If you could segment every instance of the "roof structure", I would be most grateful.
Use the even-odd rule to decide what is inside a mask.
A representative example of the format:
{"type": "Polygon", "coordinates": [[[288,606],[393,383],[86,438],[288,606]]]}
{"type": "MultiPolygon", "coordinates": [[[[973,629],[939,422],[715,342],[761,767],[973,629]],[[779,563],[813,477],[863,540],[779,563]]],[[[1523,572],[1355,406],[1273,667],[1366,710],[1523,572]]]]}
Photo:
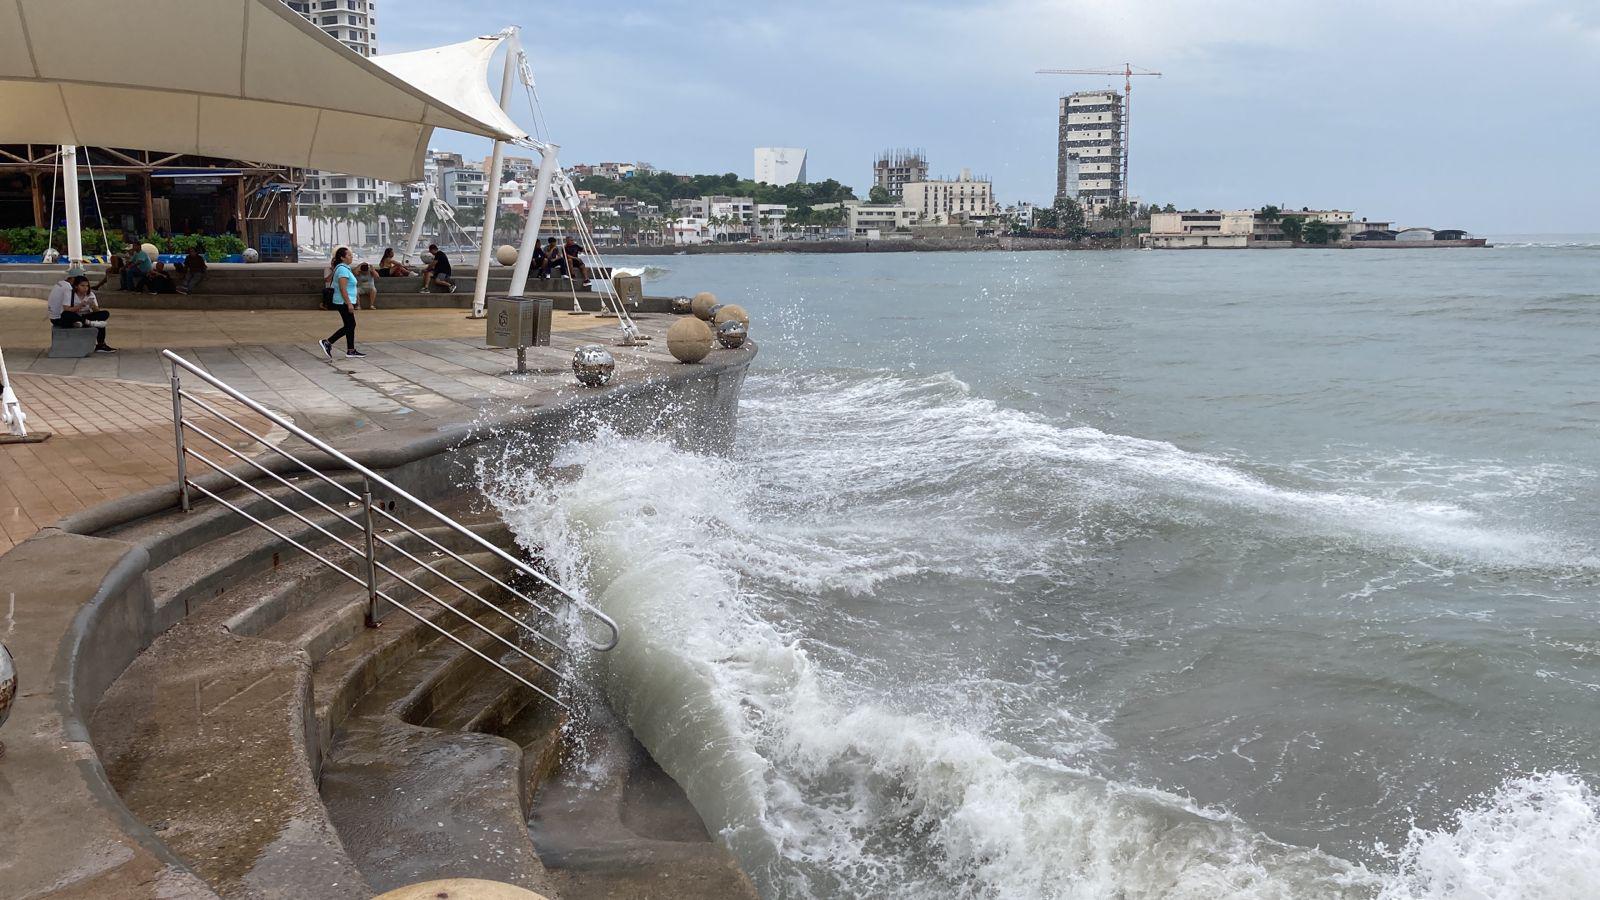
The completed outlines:
{"type": "Polygon", "coordinates": [[[487,86],[486,69],[504,34],[429,50],[368,59],[350,50],[277,0],[73,0],[0,0],[0,139],[10,143],[67,144],[124,147],[263,161],[404,182],[422,179],[424,157],[433,129],[443,128],[505,141],[527,136],[499,107],[487,86]]]}

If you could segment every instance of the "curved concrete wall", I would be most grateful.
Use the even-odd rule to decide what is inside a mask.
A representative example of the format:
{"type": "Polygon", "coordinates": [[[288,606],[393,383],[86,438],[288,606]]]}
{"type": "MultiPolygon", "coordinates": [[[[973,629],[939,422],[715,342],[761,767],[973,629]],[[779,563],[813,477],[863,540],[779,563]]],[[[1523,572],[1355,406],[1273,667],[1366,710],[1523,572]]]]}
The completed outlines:
{"type": "MultiPolygon", "coordinates": [[[[167,849],[149,828],[134,818],[113,791],[94,748],[88,723],[103,693],[156,636],[183,616],[186,610],[156,608],[148,575],[152,567],[238,528],[236,516],[202,508],[137,544],[101,535],[141,519],[175,510],[177,489],[164,487],[117,500],[71,515],[0,557],[0,610],[10,609],[1,637],[16,656],[22,687],[13,715],[0,735],[7,748],[0,766],[0,893],[8,898],[63,897],[211,897],[215,894],[167,849]]],[[[701,365],[679,367],[667,377],[609,387],[556,406],[515,408],[481,421],[413,432],[393,431],[357,438],[341,450],[424,500],[448,496],[471,484],[477,460],[497,457],[509,440],[539,456],[529,463],[544,464],[562,442],[587,435],[602,425],[626,432],[657,431],[697,449],[717,451],[731,443],[740,387],[756,347],[720,352],[701,365]]],[[[307,743],[314,743],[315,724],[307,722],[307,743]]],[[[282,459],[268,467],[287,472],[282,459]]]]}

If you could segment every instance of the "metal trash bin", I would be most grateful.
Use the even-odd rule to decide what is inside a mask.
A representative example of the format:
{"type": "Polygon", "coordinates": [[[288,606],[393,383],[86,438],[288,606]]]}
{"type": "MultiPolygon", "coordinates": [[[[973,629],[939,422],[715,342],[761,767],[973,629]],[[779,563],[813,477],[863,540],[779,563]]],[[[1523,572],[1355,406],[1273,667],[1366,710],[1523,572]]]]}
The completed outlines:
{"type": "Polygon", "coordinates": [[[612,286],[619,299],[625,304],[631,308],[637,309],[641,304],[643,297],[642,277],[636,275],[622,274],[615,274],[611,280],[612,286]]]}
{"type": "Polygon", "coordinates": [[[548,299],[532,298],[492,297],[487,299],[486,332],[486,345],[493,347],[517,349],[517,372],[526,373],[525,348],[531,346],[549,346],[551,341],[552,301],[548,299]]]}

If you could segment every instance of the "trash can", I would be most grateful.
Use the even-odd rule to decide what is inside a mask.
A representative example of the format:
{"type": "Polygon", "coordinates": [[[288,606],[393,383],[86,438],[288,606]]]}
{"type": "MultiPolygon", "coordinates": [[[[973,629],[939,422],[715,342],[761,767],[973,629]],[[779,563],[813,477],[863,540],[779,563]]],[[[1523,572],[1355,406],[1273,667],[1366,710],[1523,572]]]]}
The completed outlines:
{"type": "Polygon", "coordinates": [[[505,297],[493,297],[487,299],[486,318],[486,344],[492,347],[515,348],[517,352],[517,373],[527,373],[525,349],[530,346],[550,346],[551,338],[552,300],[536,299],[505,297]]]}
{"type": "Polygon", "coordinates": [[[486,345],[494,347],[509,348],[550,345],[552,312],[552,301],[547,299],[499,297],[492,297],[487,300],[486,333],[486,345]]]}

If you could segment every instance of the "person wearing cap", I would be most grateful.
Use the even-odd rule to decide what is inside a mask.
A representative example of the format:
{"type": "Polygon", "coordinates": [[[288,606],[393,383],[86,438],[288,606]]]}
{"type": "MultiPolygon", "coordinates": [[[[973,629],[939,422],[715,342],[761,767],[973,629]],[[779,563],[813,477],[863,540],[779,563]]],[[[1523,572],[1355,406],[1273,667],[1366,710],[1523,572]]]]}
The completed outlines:
{"type": "Polygon", "coordinates": [[[82,268],[74,265],[68,272],[68,276],[52,288],[48,298],[48,315],[54,328],[94,327],[97,331],[95,352],[108,354],[118,352],[107,344],[105,323],[110,317],[110,312],[98,309],[98,301],[82,268]]]}

